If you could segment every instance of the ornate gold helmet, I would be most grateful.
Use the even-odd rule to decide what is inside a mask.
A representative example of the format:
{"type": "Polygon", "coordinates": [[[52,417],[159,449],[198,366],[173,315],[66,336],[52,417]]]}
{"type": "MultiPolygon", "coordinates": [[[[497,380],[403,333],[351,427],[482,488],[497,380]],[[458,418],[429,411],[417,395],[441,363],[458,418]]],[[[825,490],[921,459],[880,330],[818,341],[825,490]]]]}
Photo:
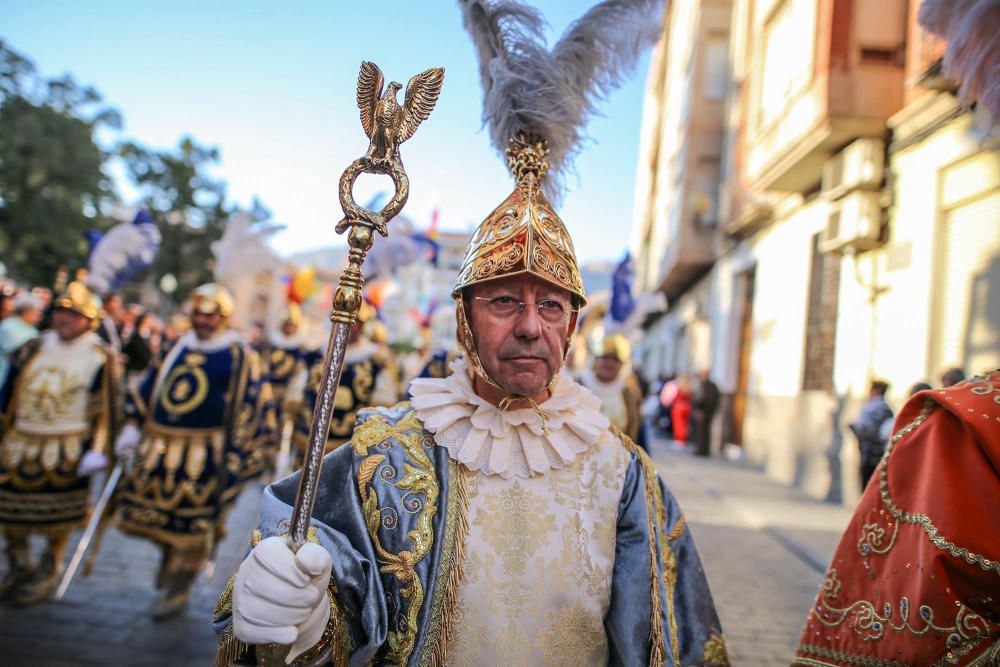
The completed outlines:
{"type": "Polygon", "coordinates": [[[541,189],[541,183],[549,167],[547,145],[545,140],[519,132],[510,142],[506,153],[508,166],[516,181],[516,189],[480,225],[473,235],[452,293],[456,299],[465,288],[478,283],[524,273],[530,273],[570,292],[577,308],[586,304],[586,295],[570,235],[541,189]]]}
{"type": "MultiPolygon", "coordinates": [[[[507,165],[516,181],[515,190],[482,222],[473,235],[452,293],[457,303],[456,312],[460,349],[473,371],[492,386],[502,389],[483,367],[467,317],[463,295],[465,288],[480,283],[527,273],[533,275],[570,292],[574,309],[571,329],[575,328],[576,310],[586,304],[586,296],[570,234],[541,189],[542,180],[549,168],[547,144],[545,140],[519,131],[510,141],[506,151],[507,165]]],[[[559,375],[557,370],[550,383],[559,375]]]]}
{"type": "Polygon", "coordinates": [[[195,289],[192,295],[192,313],[212,314],[218,313],[224,318],[228,318],[232,315],[234,308],[234,302],[230,293],[225,287],[217,283],[208,283],[195,289]]]}
{"type": "Polygon", "coordinates": [[[596,357],[613,357],[623,364],[628,363],[631,358],[631,345],[627,339],[621,334],[614,333],[606,335],[599,346],[596,352],[596,357]]]}
{"type": "Polygon", "coordinates": [[[290,323],[298,327],[301,323],[302,317],[301,307],[297,303],[289,302],[281,313],[280,324],[290,323]]]}
{"type": "Polygon", "coordinates": [[[65,290],[53,303],[53,309],[58,309],[71,311],[81,315],[90,320],[96,325],[101,316],[102,306],[101,299],[89,290],[85,284],[81,282],[75,281],[68,284],[65,290]]]}

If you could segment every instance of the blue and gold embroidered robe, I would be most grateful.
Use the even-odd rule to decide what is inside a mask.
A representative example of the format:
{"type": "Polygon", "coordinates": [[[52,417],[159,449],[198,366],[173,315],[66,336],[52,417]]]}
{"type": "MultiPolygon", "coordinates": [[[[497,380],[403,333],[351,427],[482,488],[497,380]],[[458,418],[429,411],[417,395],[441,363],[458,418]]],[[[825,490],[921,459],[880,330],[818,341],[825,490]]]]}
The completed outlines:
{"type": "Polygon", "coordinates": [[[270,384],[275,407],[275,418],[277,426],[273,435],[272,445],[275,454],[280,446],[281,431],[286,419],[294,419],[301,404],[295,401],[285,403],[289,387],[296,375],[304,370],[312,354],[307,348],[291,339],[269,341],[259,348],[262,367],[262,373],[270,384]]]}
{"type": "MultiPolygon", "coordinates": [[[[398,372],[392,359],[378,347],[367,341],[348,346],[339,385],[335,396],[327,444],[327,452],[332,451],[350,439],[360,410],[374,405],[395,403],[398,399],[398,372]]],[[[306,352],[303,358],[304,383],[301,388],[291,387],[288,393],[288,405],[295,410],[292,455],[292,468],[297,469],[301,466],[304,453],[307,447],[313,408],[316,401],[323,370],[324,354],[320,349],[306,352]]]]}
{"type": "Polygon", "coordinates": [[[130,476],[120,485],[118,499],[121,509],[118,526],[125,532],[190,551],[207,550],[222,533],[221,519],[247,481],[261,474],[265,466],[267,440],[275,428],[269,385],[263,379],[257,355],[249,346],[230,336],[228,344],[203,349],[191,333],[180,340],[158,369],[150,369],[137,390],[130,393],[126,401],[125,417],[141,424],[143,435],[130,476]]]}
{"type": "Polygon", "coordinates": [[[91,332],[69,343],[59,341],[55,333],[50,331],[18,348],[12,355],[10,370],[0,395],[0,526],[6,532],[58,533],[68,531],[83,521],[89,509],[89,478],[76,476],[80,459],[91,449],[105,450],[109,439],[113,439],[117,423],[117,402],[120,368],[112,351],[91,332]]]}
{"type": "MultiPolygon", "coordinates": [[[[469,472],[434,441],[407,402],[392,407],[362,411],[349,447],[342,447],[325,457],[310,535],[334,555],[330,587],[331,618],[321,641],[295,661],[294,665],[334,664],[447,665],[448,644],[465,629],[456,611],[469,520],[467,487],[469,472]]],[[[724,639],[697,552],[678,505],[657,476],[648,456],[626,438],[621,439],[628,461],[615,529],[615,553],[610,596],[603,624],[611,665],[729,665],[724,639]]],[[[253,542],[286,532],[299,476],[293,475],[267,488],[262,506],[262,520],[253,542]]],[[[253,650],[232,636],[231,584],[215,609],[215,625],[221,639],[216,665],[252,664],[253,650]]]]}

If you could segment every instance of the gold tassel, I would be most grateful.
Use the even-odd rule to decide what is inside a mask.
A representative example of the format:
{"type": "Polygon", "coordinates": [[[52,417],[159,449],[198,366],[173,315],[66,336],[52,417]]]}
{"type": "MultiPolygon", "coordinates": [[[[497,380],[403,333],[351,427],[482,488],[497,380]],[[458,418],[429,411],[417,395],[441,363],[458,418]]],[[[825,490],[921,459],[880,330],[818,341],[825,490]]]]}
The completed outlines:
{"type": "Polygon", "coordinates": [[[455,623],[455,617],[463,571],[466,538],[468,534],[468,473],[464,465],[452,460],[449,465],[451,483],[446,522],[445,537],[448,541],[442,553],[442,566],[447,572],[446,579],[438,585],[443,585],[443,593],[435,592],[427,647],[424,652],[419,663],[422,667],[443,667],[446,663],[448,649],[455,623]]]}
{"type": "MultiPolygon", "coordinates": [[[[665,518],[665,510],[657,479],[655,467],[648,455],[618,428],[612,425],[611,430],[629,452],[637,456],[643,469],[645,480],[645,491],[648,521],[649,541],[651,601],[650,632],[651,647],[649,665],[664,665],[666,645],[662,618],[660,612],[663,600],[660,589],[661,579],[657,562],[657,534],[662,534],[662,528],[665,518]]],[[[667,597],[667,612],[671,628],[672,664],[679,667],[679,651],[673,607],[673,587],[668,580],[663,581],[667,597]]]]}

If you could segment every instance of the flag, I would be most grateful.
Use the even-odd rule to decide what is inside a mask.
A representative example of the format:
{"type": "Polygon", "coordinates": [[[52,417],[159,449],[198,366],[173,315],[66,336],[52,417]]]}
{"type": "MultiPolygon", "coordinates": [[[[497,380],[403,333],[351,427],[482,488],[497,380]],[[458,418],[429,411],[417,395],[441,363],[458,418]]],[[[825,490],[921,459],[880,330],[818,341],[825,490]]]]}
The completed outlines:
{"type": "Polygon", "coordinates": [[[608,315],[611,321],[619,325],[623,324],[635,310],[635,302],[631,289],[632,276],[633,272],[630,254],[627,251],[624,257],[614,272],[612,278],[612,292],[608,315]]]}

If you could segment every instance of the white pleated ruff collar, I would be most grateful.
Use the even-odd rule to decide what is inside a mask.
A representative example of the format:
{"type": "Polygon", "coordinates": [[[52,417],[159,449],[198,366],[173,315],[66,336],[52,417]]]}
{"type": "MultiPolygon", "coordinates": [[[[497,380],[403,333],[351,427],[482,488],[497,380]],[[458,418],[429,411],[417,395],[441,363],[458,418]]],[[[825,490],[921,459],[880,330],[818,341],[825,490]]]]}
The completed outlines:
{"type": "Polygon", "coordinates": [[[414,379],[410,385],[411,402],[419,419],[435,437],[436,442],[447,449],[451,458],[462,463],[471,470],[508,479],[515,477],[526,478],[564,467],[596,443],[609,427],[609,420],[600,413],[600,399],[562,372],[552,389],[551,397],[538,406],[546,417],[545,421],[531,408],[503,411],[475,393],[467,364],[462,358],[451,363],[452,374],[444,379],[414,379]]]}

